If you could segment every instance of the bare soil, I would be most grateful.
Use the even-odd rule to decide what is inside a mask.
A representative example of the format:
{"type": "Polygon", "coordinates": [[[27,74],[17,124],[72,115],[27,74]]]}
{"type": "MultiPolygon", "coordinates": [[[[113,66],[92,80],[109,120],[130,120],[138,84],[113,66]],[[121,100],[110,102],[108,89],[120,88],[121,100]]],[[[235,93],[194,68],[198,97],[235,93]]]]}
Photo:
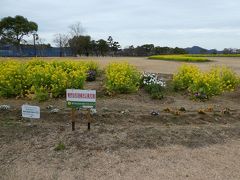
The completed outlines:
{"type": "MultiPolygon", "coordinates": [[[[110,97],[104,94],[102,86],[102,78],[86,84],[86,89],[97,89],[97,114],[93,116],[90,132],[88,131],[85,113],[78,111],[76,117],[76,130],[71,132],[71,122],[70,109],[66,109],[65,98],[53,99],[40,103],[33,100],[23,99],[0,99],[0,104],[7,104],[11,106],[10,110],[0,110],[0,179],[8,180],[49,179],[132,179],[194,179],[240,179],[239,169],[240,165],[240,88],[236,92],[226,93],[204,102],[192,101],[186,94],[172,93],[167,93],[163,100],[152,100],[148,94],[142,90],[135,94],[121,95],[110,97]],[[21,118],[21,106],[24,102],[33,105],[39,105],[41,109],[41,120],[27,120],[21,118]],[[50,105],[61,110],[57,113],[52,113],[46,108],[50,105]],[[65,145],[65,149],[58,151],[54,150],[61,141],[65,145]],[[151,115],[152,111],[159,112],[161,115],[151,115]],[[180,111],[181,107],[186,110],[180,111]]],[[[170,63],[163,61],[154,61],[147,67],[140,63],[135,58],[134,62],[144,70],[155,72],[158,67],[162,71],[159,63],[170,63]]],[[[172,75],[163,75],[164,79],[169,79],[172,75]]],[[[162,68],[169,72],[173,69],[162,68]]]]}
{"type": "Polygon", "coordinates": [[[176,73],[178,68],[183,64],[193,64],[199,66],[202,70],[206,71],[210,69],[213,66],[226,66],[232,68],[236,73],[240,74],[240,57],[210,57],[208,58],[212,61],[208,62],[197,63],[195,62],[189,62],[191,63],[173,61],[159,60],[151,60],[146,58],[148,57],[87,57],[89,58],[83,57],[79,57],[81,58],[72,58],[70,59],[81,60],[93,60],[99,62],[100,66],[104,68],[109,62],[113,62],[126,61],[134,65],[139,69],[143,71],[158,73],[168,74],[172,74],[176,73]]]}

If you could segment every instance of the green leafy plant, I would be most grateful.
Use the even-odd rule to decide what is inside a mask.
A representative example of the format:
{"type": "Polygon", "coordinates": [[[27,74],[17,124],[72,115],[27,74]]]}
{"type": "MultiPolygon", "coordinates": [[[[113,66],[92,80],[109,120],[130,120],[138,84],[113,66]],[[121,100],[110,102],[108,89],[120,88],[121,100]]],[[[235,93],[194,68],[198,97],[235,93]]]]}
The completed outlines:
{"type": "Polygon", "coordinates": [[[166,84],[166,83],[163,79],[159,79],[157,75],[158,74],[152,73],[144,73],[142,76],[142,85],[146,91],[150,94],[153,99],[162,99],[163,97],[163,91],[165,90],[166,84]]]}
{"type": "Polygon", "coordinates": [[[56,151],[61,151],[66,149],[64,148],[66,148],[64,143],[61,142],[60,141],[54,149],[56,151]]]}

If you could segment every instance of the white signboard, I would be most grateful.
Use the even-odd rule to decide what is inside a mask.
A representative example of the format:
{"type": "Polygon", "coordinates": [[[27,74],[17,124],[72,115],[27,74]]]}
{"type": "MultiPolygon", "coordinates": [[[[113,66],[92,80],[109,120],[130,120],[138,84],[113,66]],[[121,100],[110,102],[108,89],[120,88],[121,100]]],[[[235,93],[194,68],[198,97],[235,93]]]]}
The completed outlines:
{"type": "Polygon", "coordinates": [[[22,117],[26,118],[30,118],[39,119],[40,117],[40,107],[36,106],[24,105],[22,105],[22,117]]]}
{"type": "Polygon", "coordinates": [[[71,89],[67,89],[66,92],[66,97],[67,105],[68,107],[77,108],[91,107],[94,108],[96,107],[96,90],[87,90],[71,89]]]}

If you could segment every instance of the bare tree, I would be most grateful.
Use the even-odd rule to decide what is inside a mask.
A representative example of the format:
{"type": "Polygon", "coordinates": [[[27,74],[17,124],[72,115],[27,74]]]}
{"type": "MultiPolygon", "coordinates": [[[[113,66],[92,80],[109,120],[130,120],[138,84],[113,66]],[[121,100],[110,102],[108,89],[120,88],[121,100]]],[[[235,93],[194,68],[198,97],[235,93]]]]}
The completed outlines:
{"type": "Polygon", "coordinates": [[[54,42],[56,46],[60,48],[60,56],[63,56],[65,53],[65,48],[68,47],[69,44],[68,43],[69,38],[68,35],[62,34],[58,33],[60,34],[55,34],[55,37],[53,41],[54,42]]]}
{"type": "Polygon", "coordinates": [[[69,26],[70,32],[71,37],[73,38],[75,36],[79,37],[79,36],[83,35],[83,34],[86,30],[85,29],[82,25],[81,22],[78,22],[69,26]]]}

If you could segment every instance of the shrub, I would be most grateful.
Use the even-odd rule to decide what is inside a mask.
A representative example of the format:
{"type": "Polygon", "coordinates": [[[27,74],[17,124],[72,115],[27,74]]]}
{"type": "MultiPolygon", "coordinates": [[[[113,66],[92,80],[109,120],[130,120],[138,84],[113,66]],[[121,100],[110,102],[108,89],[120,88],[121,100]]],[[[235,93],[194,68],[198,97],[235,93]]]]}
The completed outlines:
{"type": "Polygon", "coordinates": [[[182,65],[179,69],[178,73],[173,75],[173,84],[174,88],[176,91],[181,90],[185,90],[192,84],[195,79],[199,79],[199,78],[202,74],[197,66],[191,65],[182,65]]]}
{"type": "Polygon", "coordinates": [[[162,99],[163,97],[163,92],[166,85],[166,83],[162,80],[164,79],[158,79],[158,78],[157,74],[151,73],[144,73],[142,76],[142,85],[146,91],[150,94],[153,99],[162,99]]]}
{"type": "Polygon", "coordinates": [[[32,86],[31,90],[32,89],[34,93],[34,97],[33,98],[39,101],[39,102],[47,100],[49,97],[48,91],[42,86],[39,88],[40,87],[37,88],[33,86],[32,86]]]}
{"type": "Polygon", "coordinates": [[[208,72],[210,73],[202,73],[198,78],[194,79],[192,84],[188,88],[191,93],[194,94],[195,97],[201,99],[206,99],[212,96],[221,94],[223,91],[222,92],[221,82],[220,78],[217,73],[213,72],[208,72]]]}
{"type": "Polygon", "coordinates": [[[0,96],[5,97],[24,96],[28,96],[28,94],[34,94],[34,97],[40,100],[47,99],[50,93],[52,97],[57,97],[64,96],[67,88],[71,88],[82,89],[87,76],[87,73],[91,70],[98,72],[98,67],[97,63],[91,62],[53,61],[43,61],[39,59],[35,59],[32,61],[22,61],[24,62],[10,60],[6,61],[0,61],[0,70],[1,68],[0,77],[0,96]]]}
{"type": "Polygon", "coordinates": [[[221,78],[222,87],[224,91],[234,91],[236,88],[240,83],[240,79],[235,72],[234,72],[230,69],[226,67],[221,67],[223,68],[218,71],[219,72],[220,80],[221,78]]]}
{"type": "Polygon", "coordinates": [[[174,75],[173,80],[173,85],[174,83],[175,90],[186,90],[186,89],[192,94],[194,98],[197,98],[202,100],[207,99],[212,96],[221,94],[225,91],[232,91],[240,84],[239,77],[230,69],[226,67],[214,67],[208,72],[202,72],[195,66],[183,65],[185,66],[180,67],[178,73],[174,75]]]}
{"type": "Polygon", "coordinates": [[[105,71],[106,73],[106,85],[105,83],[106,88],[109,93],[128,93],[135,92],[139,89],[140,81],[141,77],[139,71],[133,66],[128,63],[110,63],[107,67],[105,71]]]}
{"type": "Polygon", "coordinates": [[[16,61],[12,61],[8,62],[6,61],[2,61],[4,62],[0,62],[0,67],[1,71],[0,76],[0,96],[7,97],[12,97],[18,95],[22,95],[26,93],[26,91],[29,87],[30,86],[28,80],[27,82],[28,72],[25,71],[25,66],[22,64],[16,61]]]}

